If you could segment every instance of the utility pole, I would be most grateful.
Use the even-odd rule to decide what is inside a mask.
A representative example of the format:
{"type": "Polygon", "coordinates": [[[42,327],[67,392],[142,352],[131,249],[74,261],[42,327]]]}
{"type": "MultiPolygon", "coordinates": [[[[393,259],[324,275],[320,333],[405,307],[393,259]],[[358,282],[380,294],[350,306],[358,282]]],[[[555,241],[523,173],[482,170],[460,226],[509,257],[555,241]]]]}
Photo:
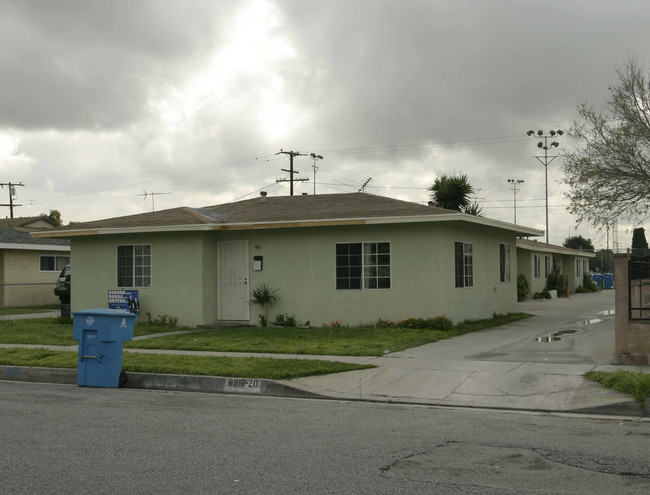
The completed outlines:
{"type": "Polygon", "coordinates": [[[9,182],[7,183],[0,183],[0,187],[4,188],[4,186],[8,186],[9,192],[9,204],[0,204],[0,206],[8,206],[10,209],[10,218],[14,218],[13,208],[16,206],[23,206],[20,204],[13,204],[13,197],[15,194],[15,186],[24,186],[23,183],[14,184],[14,183],[9,182]]]}
{"type": "Polygon", "coordinates": [[[512,184],[512,189],[514,196],[514,222],[515,226],[517,224],[516,207],[516,197],[517,193],[520,189],[521,188],[517,188],[517,186],[524,183],[524,180],[520,180],[508,179],[507,182],[511,184],[512,184]]]}
{"type": "Polygon", "coordinates": [[[296,182],[308,181],[308,178],[294,178],[294,174],[299,174],[299,171],[293,169],[293,158],[296,156],[307,156],[307,154],[303,154],[299,152],[290,151],[286,151],[286,152],[282,150],[275,155],[284,154],[289,155],[290,161],[290,169],[281,169],[281,170],[289,173],[290,175],[289,179],[277,179],[275,183],[284,182],[290,182],[290,195],[293,196],[294,194],[294,190],[293,183],[296,182]]]}
{"type": "Polygon", "coordinates": [[[319,168],[316,164],[317,160],[322,160],[323,156],[315,154],[316,153],[311,153],[310,156],[313,160],[313,164],[312,166],[314,173],[314,181],[313,194],[316,195],[316,173],[319,169],[319,168]]]}
{"type": "Polygon", "coordinates": [[[146,201],[147,196],[151,196],[152,198],[152,211],[155,211],[155,200],[154,196],[159,195],[173,194],[170,192],[152,192],[148,193],[144,190],[143,189],[143,194],[136,195],[139,196],[143,196],[145,201],[146,201]]]}

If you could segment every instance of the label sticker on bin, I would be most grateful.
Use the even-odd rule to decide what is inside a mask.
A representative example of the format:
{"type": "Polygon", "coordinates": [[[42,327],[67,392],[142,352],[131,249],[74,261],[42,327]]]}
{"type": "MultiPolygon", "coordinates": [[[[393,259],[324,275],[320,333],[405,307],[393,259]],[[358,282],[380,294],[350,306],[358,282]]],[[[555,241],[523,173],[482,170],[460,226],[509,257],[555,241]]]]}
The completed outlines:
{"type": "Polygon", "coordinates": [[[94,323],[94,318],[92,316],[88,316],[86,320],[86,324],[89,326],[92,326],[94,323]]]}

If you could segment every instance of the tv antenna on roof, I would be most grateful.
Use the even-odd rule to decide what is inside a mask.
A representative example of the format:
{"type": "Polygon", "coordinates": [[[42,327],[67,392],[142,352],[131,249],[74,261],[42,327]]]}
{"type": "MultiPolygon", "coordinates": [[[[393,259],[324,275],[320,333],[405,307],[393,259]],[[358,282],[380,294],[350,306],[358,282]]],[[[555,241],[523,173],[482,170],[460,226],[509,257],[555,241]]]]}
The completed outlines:
{"type": "Polygon", "coordinates": [[[361,186],[358,192],[362,192],[365,193],[366,191],[366,187],[368,184],[372,179],[372,177],[369,177],[361,186]]]}
{"type": "Polygon", "coordinates": [[[151,192],[147,193],[144,189],[142,194],[136,195],[139,196],[143,196],[145,201],[146,201],[147,196],[151,196],[152,198],[152,211],[155,211],[155,197],[156,195],[160,195],[173,194],[170,192],[151,192]]]}

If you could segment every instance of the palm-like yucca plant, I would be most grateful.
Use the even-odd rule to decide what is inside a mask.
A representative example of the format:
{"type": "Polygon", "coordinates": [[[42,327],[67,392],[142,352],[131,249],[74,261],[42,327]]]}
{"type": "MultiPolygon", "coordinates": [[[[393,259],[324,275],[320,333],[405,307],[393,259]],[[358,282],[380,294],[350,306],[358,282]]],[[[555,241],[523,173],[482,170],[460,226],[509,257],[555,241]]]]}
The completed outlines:
{"type": "Polygon", "coordinates": [[[252,298],[249,303],[259,305],[263,308],[265,314],[260,316],[260,320],[263,327],[267,327],[269,306],[279,301],[279,297],[275,294],[280,290],[276,288],[275,289],[271,288],[269,284],[265,282],[259,285],[252,293],[252,298]]]}

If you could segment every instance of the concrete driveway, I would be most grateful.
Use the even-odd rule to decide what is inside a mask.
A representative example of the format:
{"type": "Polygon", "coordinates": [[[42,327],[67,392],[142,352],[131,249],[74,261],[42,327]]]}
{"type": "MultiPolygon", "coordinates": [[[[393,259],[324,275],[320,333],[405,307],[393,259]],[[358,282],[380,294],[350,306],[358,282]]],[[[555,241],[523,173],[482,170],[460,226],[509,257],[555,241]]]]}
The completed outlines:
{"type": "MultiPolygon", "coordinates": [[[[518,310],[536,316],[526,320],[366,360],[378,368],[318,377],[308,377],[287,381],[294,387],[332,397],[444,405],[505,408],[550,411],[607,411],[618,413],[640,409],[641,405],[626,395],[602,387],[582,378],[589,369],[614,370],[624,368],[614,365],[614,290],[591,294],[579,294],[551,301],[527,301],[518,305],[518,310]]],[[[635,370],[650,372],[650,367],[626,367],[635,370]]]]}

